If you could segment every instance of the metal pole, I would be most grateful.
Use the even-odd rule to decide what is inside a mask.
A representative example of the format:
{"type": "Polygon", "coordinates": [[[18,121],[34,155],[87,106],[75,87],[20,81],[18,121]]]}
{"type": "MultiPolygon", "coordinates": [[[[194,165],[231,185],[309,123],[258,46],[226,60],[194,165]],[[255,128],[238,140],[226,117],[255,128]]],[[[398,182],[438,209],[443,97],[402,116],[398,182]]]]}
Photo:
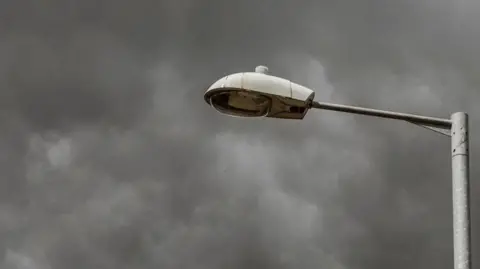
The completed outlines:
{"type": "Polygon", "coordinates": [[[470,212],[469,174],[469,142],[468,115],[462,112],[458,112],[451,115],[452,126],[451,131],[452,168],[452,198],[453,204],[454,256],[454,269],[471,269],[471,247],[470,212]]]}
{"type": "Polygon", "coordinates": [[[411,114],[388,111],[368,108],[336,104],[313,101],[312,104],[312,108],[335,111],[364,115],[369,116],[373,116],[382,118],[402,120],[413,123],[423,125],[449,130],[451,127],[451,120],[447,119],[423,116],[411,114]]]}
{"type": "Polygon", "coordinates": [[[412,114],[394,112],[367,108],[319,102],[313,101],[312,108],[343,112],[392,119],[403,120],[423,126],[428,127],[428,126],[443,129],[450,129],[452,162],[452,190],[454,243],[454,269],[471,269],[472,264],[471,253],[470,203],[469,178],[469,136],[468,115],[463,112],[459,112],[452,114],[450,120],[446,119],[421,116],[412,114]]]}

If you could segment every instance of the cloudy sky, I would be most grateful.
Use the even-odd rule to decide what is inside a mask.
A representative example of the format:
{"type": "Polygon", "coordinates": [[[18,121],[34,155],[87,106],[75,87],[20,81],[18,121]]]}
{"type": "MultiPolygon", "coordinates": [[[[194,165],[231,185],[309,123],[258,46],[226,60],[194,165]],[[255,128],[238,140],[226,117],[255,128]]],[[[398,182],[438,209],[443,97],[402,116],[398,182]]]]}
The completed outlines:
{"type": "MultiPolygon", "coordinates": [[[[480,147],[475,134],[479,130],[480,72],[480,2],[473,0],[314,0],[1,0],[0,9],[0,269],[122,269],[126,268],[199,269],[342,269],[453,268],[449,139],[406,123],[314,110],[302,121],[244,120],[222,116],[204,104],[203,91],[216,79],[229,73],[253,70],[257,64],[268,65],[272,73],[315,89],[319,100],[446,117],[457,110],[471,113],[473,163],[480,147]]],[[[479,184],[473,180],[473,227],[479,227],[479,184]]],[[[473,229],[474,254],[480,254],[480,233],[473,229]]],[[[472,179],[480,177],[480,170],[472,165],[472,179]]]]}

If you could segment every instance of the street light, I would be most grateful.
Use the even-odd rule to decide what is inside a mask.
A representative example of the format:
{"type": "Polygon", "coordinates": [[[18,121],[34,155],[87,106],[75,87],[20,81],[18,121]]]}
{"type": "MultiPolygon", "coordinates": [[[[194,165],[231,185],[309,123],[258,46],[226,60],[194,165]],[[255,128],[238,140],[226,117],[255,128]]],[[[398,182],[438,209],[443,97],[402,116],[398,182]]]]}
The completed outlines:
{"type": "Polygon", "coordinates": [[[454,269],[471,269],[471,245],[469,179],[469,142],[468,115],[463,112],[453,113],[449,119],[438,118],[351,106],[313,101],[315,95],[314,91],[305,87],[285,79],[268,75],[268,68],[264,66],[258,66],[254,72],[245,72],[228,75],[220,79],[207,89],[204,96],[206,102],[221,113],[236,117],[262,117],[292,119],[303,119],[310,108],[315,108],[383,118],[401,120],[415,124],[451,137],[452,177],[452,188],[454,243],[454,269]]]}

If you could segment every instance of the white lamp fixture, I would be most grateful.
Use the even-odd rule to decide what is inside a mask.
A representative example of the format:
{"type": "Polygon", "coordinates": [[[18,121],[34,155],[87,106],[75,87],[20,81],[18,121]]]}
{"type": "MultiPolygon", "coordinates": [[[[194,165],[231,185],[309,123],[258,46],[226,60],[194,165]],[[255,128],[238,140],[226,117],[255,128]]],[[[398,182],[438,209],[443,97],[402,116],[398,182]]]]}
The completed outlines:
{"type": "Polygon", "coordinates": [[[311,107],[315,94],[312,90],[288,80],[267,74],[268,68],[259,65],[254,72],[237,73],[223,77],[210,86],[204,95],[205,101],[218,111],[231,116],[244,117],[263,117],[293,119],[303,119],[309,108],[311,107]]]}

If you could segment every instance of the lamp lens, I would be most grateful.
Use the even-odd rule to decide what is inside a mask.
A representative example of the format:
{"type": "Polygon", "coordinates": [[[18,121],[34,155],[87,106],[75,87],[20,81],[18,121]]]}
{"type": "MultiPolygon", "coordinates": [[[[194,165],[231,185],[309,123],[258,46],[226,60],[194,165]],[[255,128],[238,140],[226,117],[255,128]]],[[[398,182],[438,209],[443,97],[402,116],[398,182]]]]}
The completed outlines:
{"type": "Polygon", "coordinates": [[[231,115],[235,116],[248,117],[261,117],[266,116],[269,112],[271,105],[271,101],[268,97],[258,94],[245,91],[231,91],[227,92],[221,92],[213,95],[210,100],[211,105],[218,111],[222,113],[231,115]]]}

